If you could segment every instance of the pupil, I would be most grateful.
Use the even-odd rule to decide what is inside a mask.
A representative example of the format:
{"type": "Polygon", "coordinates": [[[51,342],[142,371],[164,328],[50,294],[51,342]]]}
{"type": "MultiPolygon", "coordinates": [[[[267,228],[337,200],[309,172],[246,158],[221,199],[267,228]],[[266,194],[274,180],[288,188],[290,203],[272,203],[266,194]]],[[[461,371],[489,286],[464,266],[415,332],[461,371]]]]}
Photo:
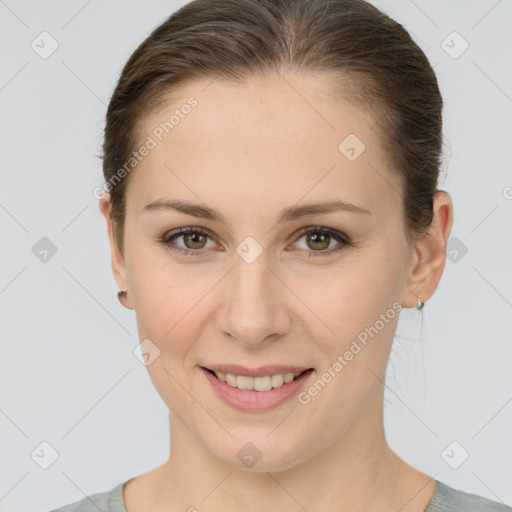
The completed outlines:
{"type": "MultiPolygon", "coordinates": [[[[318,234],[310,235],[309,240],[311,242],[314,244],[319,244],[317,243],[323,244],[321,243],[326,241],[325,240],[329,238],[329,235],[324,234],[320,233],[316,233],[318,234]]],[[[327,245],[326,247],[325,242],[322,247],[317,247],[317,249],[325,249],[329,244],[327,240],[327,245]]]]}
{"type": "MultiPolygon", "coordinates": [[[[196,243],[200,243],[200,237],[202,237],[204,236],[198,233],[190,233],[185,236],[186,241],[187,240],[190,241],[190,237],[192,239],[191,242],[192,244],[196,243]]],[[[193,246],[192,248],[194,248],[193,246]]]]}

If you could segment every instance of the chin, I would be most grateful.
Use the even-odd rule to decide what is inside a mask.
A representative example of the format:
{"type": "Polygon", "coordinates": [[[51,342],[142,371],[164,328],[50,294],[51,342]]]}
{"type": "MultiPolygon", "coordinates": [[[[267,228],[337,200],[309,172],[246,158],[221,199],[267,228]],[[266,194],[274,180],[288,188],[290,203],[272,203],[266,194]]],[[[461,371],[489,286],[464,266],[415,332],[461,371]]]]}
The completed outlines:
{"type": "Polygon", "coordinates": [[[273,472],[284,471],[297,465],[307,459],[306,453],[299,453],[303,445],[298,441],[296,445],[284,429],[280,436],[277,430],[269,435],[274,427],[267,429],[261,429],[256,432],[252,429],[244,430],[245,434],[227,438],[225,443],[220,443],[216,440],[212,440],[211,445],[207,440],[206,445],[210,444],[210,450],[215,457],[225,464],[237,469],[253,472],[273,472]]]}

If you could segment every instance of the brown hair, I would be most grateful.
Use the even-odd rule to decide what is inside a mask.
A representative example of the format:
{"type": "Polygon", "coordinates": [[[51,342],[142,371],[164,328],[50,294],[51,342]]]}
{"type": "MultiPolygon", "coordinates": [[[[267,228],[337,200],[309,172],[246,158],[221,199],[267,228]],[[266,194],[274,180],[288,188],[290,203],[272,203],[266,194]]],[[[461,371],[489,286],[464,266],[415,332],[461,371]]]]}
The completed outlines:
{"type": "Polygon", "coordinates": [[[301,73],[319,73],[330,76],[340,95],[361,105],[374,115],[376,129],[391,168],[398,172],[402,186],[404,222],[408,241],[431,225],[433,214],[433,197],[436,192],[442,152],[442,100],[435,74],[427,58],[403,26],[364,0],[193,0],[172,14],[139,45],[125,65],[108,106],[102,156],[104,177],[110,193],[111,213],[117,246],[123,252],[125,205],[125,194],[130,174],[115,183],[120,166],[129,160],[139,141],[139,130],[143,120],[169,101],[169,94],[188,80],[219,77],[229,80],[242,80],[248,76],[273,70],[289,70],[301,73]]]}

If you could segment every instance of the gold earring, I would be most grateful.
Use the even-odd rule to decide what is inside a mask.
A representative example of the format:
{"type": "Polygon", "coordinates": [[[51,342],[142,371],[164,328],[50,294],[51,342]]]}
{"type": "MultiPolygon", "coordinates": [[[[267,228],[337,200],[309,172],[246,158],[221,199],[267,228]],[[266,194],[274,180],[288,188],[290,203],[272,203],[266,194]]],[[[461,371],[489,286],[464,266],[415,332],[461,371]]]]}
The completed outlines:
{"type": "Polygon", "coordinates": [[[425,303],[421,301],[421,295],[422,294],[418,295],[418,304],[416,305],[416,309],[421,310],[422,310],[422,307],[423,309],[425,303]]]}

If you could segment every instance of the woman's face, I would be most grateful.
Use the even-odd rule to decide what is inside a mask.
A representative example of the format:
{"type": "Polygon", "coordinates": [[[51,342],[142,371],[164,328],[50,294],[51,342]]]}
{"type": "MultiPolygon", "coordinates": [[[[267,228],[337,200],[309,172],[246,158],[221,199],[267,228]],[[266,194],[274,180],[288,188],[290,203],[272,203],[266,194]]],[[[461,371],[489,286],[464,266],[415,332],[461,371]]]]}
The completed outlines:
{"type": "MultiPolygon", "coordinates": [[[[125,303],[135,309],[140,339],[149,358],[147,368],[155,387],[170,410],[172,428],[188,432],[182,443],[192,442],[227,465],[248,469],[257,458],[259,471],[286,469],[312,457],[335,442],[365,443],[379,428],[384,374],[401,305],[411,308],[418,300],[407,281],[416,257],[406,243],[402,214],[401,187],[397,176],[386,167],[374,126],[376,121],[359,109],[332,97],[326,83],[313,76],[286,74],[286,80],[272,76],[232,84],[219,80],[187,83],[165,108],[144,121],[140,139],[149,149],[132,172],[126,194],[125,257],[114,256],[114,270],[120,287],[129,290],[125,303]],[[239,365],[251,370],[273,365],[312,369],[293,387],[290,397],[279,386],[270,391],[235,390],[203,370],[224,365],[239,365]],[[354,209],[305,209],[306,205],[349,202],[354,209]],[[185,210],[147,205],[168,201],[190,205],[185,210]],[[193,233],[177,235],[165,245],[161,238],[187,228],[193,233]],[[247,404],[248,393],[259,406],[247,404]]],[[[279,378],[258,380],[261,385],[279,384],[279,378]]],[[[264,374],[291,373],[271,369],[264,374]]]]}

